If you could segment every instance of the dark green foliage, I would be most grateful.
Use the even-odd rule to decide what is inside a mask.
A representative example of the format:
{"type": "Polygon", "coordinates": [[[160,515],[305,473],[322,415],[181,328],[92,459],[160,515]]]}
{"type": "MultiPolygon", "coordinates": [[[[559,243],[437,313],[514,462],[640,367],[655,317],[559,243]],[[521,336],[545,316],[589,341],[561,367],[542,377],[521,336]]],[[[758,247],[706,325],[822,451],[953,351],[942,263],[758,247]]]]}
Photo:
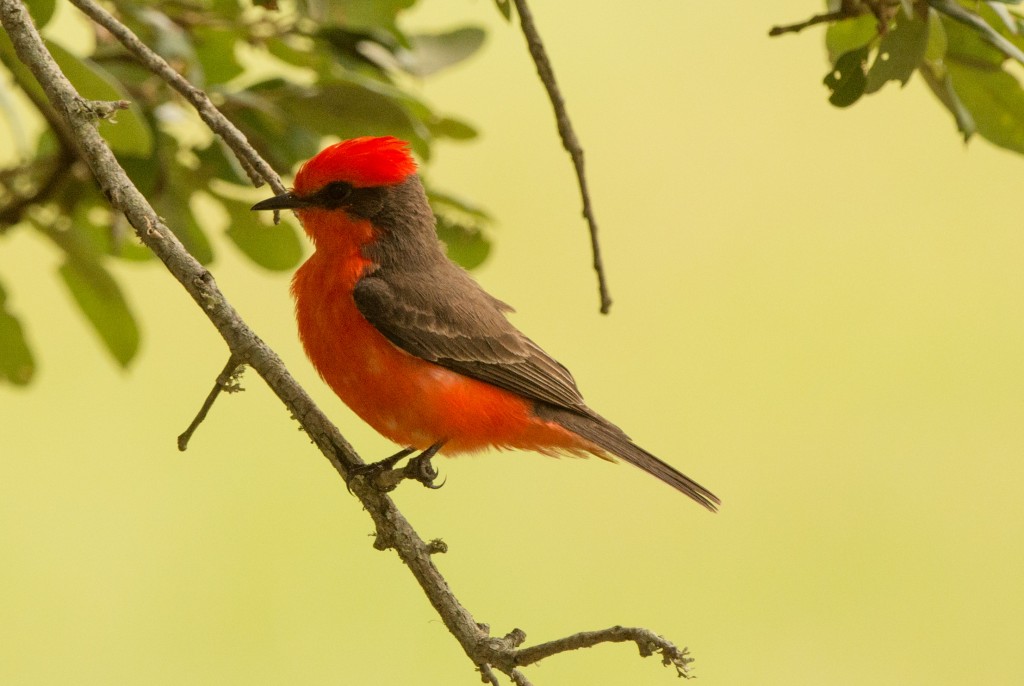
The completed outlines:
{"type": "Polygon", "coordinates": [[[824,81],[831,91],[830,102],[839,107],[851,105],[863,95],[874,93],[892,79],[904,85],[917,70],[939,100],[950,112],[965,139],[977,133],[994,144],[1024,154],[1024,91],[1018,79],[1007,67],[1014,61],[1024,64],[1024,21],[1016,8],[1008,7],[1020,2],[983,2],[948,0],[906,1],[899,6],[881,32],[878,18],[868,13],[829,25],[825,41],[833,65],[824,81]]]}
{"type": "Polygon", "coordinates": [[[7,309],[6,304],[7,295],[0,284],[0,381],[7,381],[16,385],[26,385],[31,381],[35,370],[35,363],[20,323],[17,317],[7,309]]]}
{"type": "Polygon", "coordinates": [[[491,246],[482,228],[491,220],[487,213],[447,194],[436,191],[432,191],[427,188],[432,208],[438,219],[437,230],[439,236],[447,245],[449,257],[470,270],[485,261],[490,252],[491,246]]]}
{"type": "Polygon", "coordinates": [[[824,83],[833,92],[828,101],[838,107],[845,107],[854,103],[864,93],[867,83],[867,77],[865,71],[865,65],[869,52],[869,46],[864,46],[847,52],[837,59],[832,71],[824,79],[824,83]]]}
{"type": "Polygon", "coordinates": [[[73,257],[70,252],[67,259],[59,269],[59,273],[78,306],[100,336],[107,348],[121,366],[127,366],[137,352],[139,345],[139,332],[135,320],[119,286],[106,269],[99,263],[80,254],[73,257]]]}

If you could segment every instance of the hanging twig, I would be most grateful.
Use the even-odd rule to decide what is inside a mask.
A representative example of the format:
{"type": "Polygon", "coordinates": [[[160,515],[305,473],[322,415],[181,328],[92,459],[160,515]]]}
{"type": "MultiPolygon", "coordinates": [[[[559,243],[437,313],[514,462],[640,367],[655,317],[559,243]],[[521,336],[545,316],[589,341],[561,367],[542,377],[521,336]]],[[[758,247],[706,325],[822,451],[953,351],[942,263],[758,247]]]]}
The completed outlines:
{"type": "Polygon", "coordinates": [[[523,33],[540,78],[546,89],[554,110],[557,126],[564,148],[569,152],[574,165],[583,204],[583,214],[589,226],[594,269],[597,275],[600,301],[600,311],[605,314],[609,312],[612,302],[607,285],[600,249],[597,224],[588,189],[584,168],[584,152],[576,136],[569,117],[550,62],[526,0],[514,0],[518,12],[523,33]]]}

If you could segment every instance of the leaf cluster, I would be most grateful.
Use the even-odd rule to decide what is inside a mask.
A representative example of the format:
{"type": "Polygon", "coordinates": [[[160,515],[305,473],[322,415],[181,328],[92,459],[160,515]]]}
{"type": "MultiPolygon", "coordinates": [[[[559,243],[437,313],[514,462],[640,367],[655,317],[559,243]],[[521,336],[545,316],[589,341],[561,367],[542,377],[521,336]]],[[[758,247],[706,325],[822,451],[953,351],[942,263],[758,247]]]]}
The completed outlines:
{"type": "MultiPolygon", "coordinates": [[[[473,126],[437,112],[415,94],[418,80],[466,59],[482,45],[485,33],[477,27],[461,27],[437,34],[407,34],[399,28],[400,15],[417,0],[298,0],[294,4],[240,0],[171,0],[155,4],[114,0],[114,14],[191,83],[206,92],[274,168],[285,172],[316,153],[328,139],[387,134],[407,139],[420,159],[428,164],[434,143],[443,139],[466,140],[477,136],[473,126]]],[[[247,174],[221,141],[196,124],[198,117],[184,99],[144,66],[110,34],[89,24],[91,46],[83,56],[81,36],[72,47],[53,35],[47,46],[66,75],[84,97],[104,101],[127,101],[129,106],[98,126],[123,167],[193,256],[205,265],[214,262],[217,242],[211,239],[212,217],[225,217],[228,243],[265,270],[293,270],[303,253],[296,226],[288,221],[272,226],[248,209],[253,199],[247,174]]],[[[153,254],[139,244],[123,216],[112,212],[35,80],[17,58],[6,34],[0,36],[0,84],[0,113],[16,137],[17,164],[0,172],[0,239],[14,230],[34,230],[54,242],[63,257],[57,276],[118,364],[127,366],[139,350],[140,330],[111,262],[152,260],[153,254]],[[19,90],[45,125],[38,137],[25,133],[37,129],[15,102],[19,90]]],[[[489,252],[487,213],[450,195],[428,189],[439,220],[438,230],[453,258],[472,268],[489,252]]],[[[23,386],[33,378],[35,363],[23,323],[10,308],[0,279],[0,380],[23,386]]],[[[40,29],[54,17],[57,0],[31,0],[26,3],[40,29]]]]}
{"type": "Polygon", "coordinates": [[[999,146],[1024,154],[1024,89],[1015,73],[1024,62],[1024,19],[1014,7],[1022,0],[980,2],[972,0],[902,0],[898,2],[878,3],[858,14],[830,24],[825,41],[832,67],[823,81],[831,92],[829,102],[838,107],[849,107],[863,96],[877,92],[890,80],[905,84],[917,71],[952,117],[966,140],[976,133],[999,146]]]}

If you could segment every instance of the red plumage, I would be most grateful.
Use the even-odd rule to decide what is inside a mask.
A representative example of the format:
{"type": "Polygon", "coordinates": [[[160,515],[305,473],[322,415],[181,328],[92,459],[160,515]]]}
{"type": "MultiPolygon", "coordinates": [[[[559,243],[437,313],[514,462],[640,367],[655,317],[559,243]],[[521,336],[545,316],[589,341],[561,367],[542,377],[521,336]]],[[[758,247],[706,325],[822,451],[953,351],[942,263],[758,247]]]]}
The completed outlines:
{"type": "Polygon", "coordinates": [[[302,165],[295,179],[295,193],[301,196],[316,190],[333,181],[343,181],[357,188],[391,185],[401,182],[416,171],[416,164],[410,155],[408,142],[389,136],[385,137],[362,137],[344,141],[331,145],[302,165]]]}

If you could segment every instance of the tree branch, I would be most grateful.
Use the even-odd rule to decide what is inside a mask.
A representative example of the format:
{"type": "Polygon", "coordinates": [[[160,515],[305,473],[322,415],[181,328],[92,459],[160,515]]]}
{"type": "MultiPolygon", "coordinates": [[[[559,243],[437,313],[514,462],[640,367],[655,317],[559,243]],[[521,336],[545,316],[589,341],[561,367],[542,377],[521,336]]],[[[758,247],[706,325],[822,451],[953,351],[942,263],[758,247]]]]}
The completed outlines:
{"type": "Polygon", "coordinates": [[[231,392],[237,392],[242,390],[238,382],[239,377],[243,369],[238,359],[232,354],[223,370],[218,376],[213,387],[194,419],[183,433],[178,436],[177,444],[180,451],[185,451],[192,436],[197,428],[205,419],[215,401],[222,391],[231,392]]]}
{"type": "MultiPolygon", "coordinates": [[[[20,60],[26,64],[43,88],[62,124],[71,132],[73,144],[92,172],[112,207],[124,213],[142,241],[152,249],[206,315],[224,339],[230,351],[229,368],[243,363],[253,368],[281,400],[342,477],[376,524],[375,548],[393,549],[412,573],[448,629],[486,680],[497,684],[492,667],[501,671],[520,686],[530,684],[518,667],[564,651],[608,641],[634,640],[641,646],[641,654],[663,653],[665,663],[678,664],[678,658],[667,658],[670,644],[648,630],[615,628],[600,632],[590,632],[520,650],[526,634],[518,629],[501,638],[491,636],[486,625],[478,624],[453,593],[431,557],[446,550],[442,541],[424,542],[390,499],[354,470],[364,462],[291,376],[278,356],[250,329],[219,290],[212,275],[189,254],[133,184],[96,128],[96,118],[102,114],[103,104],[82,99],[46,50],[23,4],[15,0],[0,0],[0,22],[9,34],[20,60]]],[[[259,158],[251,148],[245,158],[259,158]]]]}
{"type": "Polygon", "coordinates": [[[598,236],[598,229],[588,189],[584,168],[584,152],[576,136],[550,62],[526,0],[514,0],[520,19],[521,27],[539,76],[546,89],[555,114],[558,131],[564,147],[571,157],[573,162],[583,203],[583,214],[589,226],[594,269],[597,275],[600,301],[600,311],[604,314],[608,314],[612,302],[607,285],[598,236]]]}

